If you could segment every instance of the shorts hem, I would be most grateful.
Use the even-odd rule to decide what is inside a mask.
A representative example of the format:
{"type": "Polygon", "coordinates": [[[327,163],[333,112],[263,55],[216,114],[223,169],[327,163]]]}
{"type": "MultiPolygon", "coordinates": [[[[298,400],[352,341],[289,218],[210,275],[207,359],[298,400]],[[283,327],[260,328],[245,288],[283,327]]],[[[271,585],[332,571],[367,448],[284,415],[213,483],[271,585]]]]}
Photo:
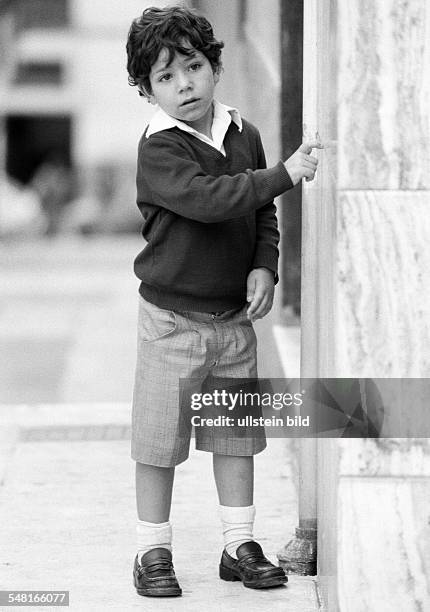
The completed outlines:
{"type": "Polygon", "coordinates": [[[137,453],[132,452],[131,457],[135,462],[140,463],[147,465],[151,465],[157,467],[164,467],[168,468],[170,467],[174,467],[182,463],[188,459],[189,453],[184,454],[186,455],[181,455],[177,458],[167,459],[159,458],[155,458],[150,456],[140,455],[137,453]]]}
{"type": "Polygon", "coordinates": [[[214,454],[229,456],[253,456],[263,451],[267,446],[267,441],[262,445],[257,445],[253,448],[249,449],[237,449],[233,448],[228,450],[224,448],[225,449],[218,449],[211,444],[205,444],[199,443],[195,445],[196,450],[207,452],[211,452],[214,454]]]}

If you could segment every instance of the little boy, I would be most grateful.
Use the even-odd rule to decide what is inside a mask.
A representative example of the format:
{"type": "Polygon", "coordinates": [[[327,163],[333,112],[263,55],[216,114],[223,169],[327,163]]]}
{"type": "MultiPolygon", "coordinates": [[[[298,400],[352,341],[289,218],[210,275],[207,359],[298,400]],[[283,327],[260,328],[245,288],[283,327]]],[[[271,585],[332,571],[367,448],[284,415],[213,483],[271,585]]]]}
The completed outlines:
{"type": "MultiPolygon", "coordinates": [[[[223,378],[257,378],[256,337],[251,323],[271,311],[277,272],[279,236],[273,199],[303,179],[313,180],[318,160],[309,155],[317,143],[304,144],[287,160],[267,169],[258,129],[242,118],[237,110],[214,100],[214,88],[220,77],[222,42],[215,40],[210,22],[190,9],[177,6],[163,8],[148,8],[131,24],[127,45],[129,82],[151,103],[159,107],[139,142],[137,176],[137,203],[144,219],[142,234],[148,243],[135,260],[135,273],[141,281],[138,330],[138,350],[132,421],[132,458],[136,461],[137,533],[138,552],[134,564],[134,584],[140,596],[177,596],[182,594],[172,566],[172,532],[169,520],[175,466],[188,458],[191,424],[185,432],[179,398],[179,378],[205,381],[209,376],[223,378]]],[[[201,427],[196,428],[196,449],[212,452],[225,546],[220,563],[220,577],[225,580],[240,580],[249,588],[277,587],[288,581],[283,569],[272,565],[253,538],[253,456],[266,447],[265,437],[260,435],[219,437],[201,427]]]]}

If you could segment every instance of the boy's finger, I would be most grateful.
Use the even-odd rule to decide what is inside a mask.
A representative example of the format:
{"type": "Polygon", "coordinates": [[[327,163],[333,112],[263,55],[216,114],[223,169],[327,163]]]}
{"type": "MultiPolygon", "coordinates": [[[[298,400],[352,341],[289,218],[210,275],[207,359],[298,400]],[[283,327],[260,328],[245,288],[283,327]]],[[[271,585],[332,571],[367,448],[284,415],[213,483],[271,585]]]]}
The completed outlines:
{"type": "Polygon", "coordinates": [[[254,298],[256,285],[255,278],[249,277],[247,281],[247,302],[251,302],[254,298]]]}
{"type": "Polygon", "coordinates": [[[255,298],[254,299],[251,303],[247,311],[247,317],[249,318],[254,317],[255,313],[256,312],[259,305],[259,302],[256,301],[255,298]]]}
{"type": "Polygon", "coordinates": [[[308,161],[305,158],[302,162],[303,167],[309,168],[315,171],[316,171],[317,167],[317,165],[308,161]]]}
{"type": "Polygon", "coordinates": [[[317,148],[321,149],[325,147],[318,141],[306,141],[308,142],[303,142],[300,146],[298,150],[304,153],[309,154],[311,153],[313,148],[317,148]]]}
{"type": "Polygon", "coordinates": [[[272,302],[268,296],[265,296],[261,302],[259,306],[255,312],[253,313],[252,318],[254,320],[262,318],[269,312],[272,306],[272,302]]]}
{"type": "Polygon", "coordinates": [[[304,167],[303,170],[304,176],[308,178],[308,179],[312,179],[314,178],[316,173],[315,169],[304,167]]]}
{"type": "Polygon", "coordinates": [[[318,165],[319,161],[316,157],[312,156],[313,155],[304,154],[304,159],[309,162],[314,163],[312,164],[318,165]]]}
{"type": "Polygon", "coordinates": [[[262,292],[259,296],[258,303],[256,300],[254,304],[253,303],[254,309],[253,307],[254,314],[259,314],[267,305],[270,299],[270,298],[266,292],[262,292]]]}
{"type": "Polygon", "coordinates": [[[257,311],[264,297],[264,293],[261,293],[257,292],[254,296],[254,297],[247,311],[247,314],[248,318],[253,317],[257,311]]]}

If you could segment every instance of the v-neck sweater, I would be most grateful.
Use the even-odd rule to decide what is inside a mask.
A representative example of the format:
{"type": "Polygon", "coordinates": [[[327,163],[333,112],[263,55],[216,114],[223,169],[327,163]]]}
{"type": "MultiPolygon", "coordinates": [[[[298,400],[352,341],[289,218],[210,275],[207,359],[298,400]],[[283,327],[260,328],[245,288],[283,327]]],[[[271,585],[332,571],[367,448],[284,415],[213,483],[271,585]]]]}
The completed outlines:
{"type": "Polygon", "coordinates": [[[139,144],[137,170],[137,204],[144,219],[142,234],[147,243],[135,260],[134,270],[141,283],[138,291],[145,299],[164,309],[183,311],[212,312],[239,308],[246,303],[246,283],[248,274],[255,267],[268,267],[277,277],[278,247],[279,235],[273,198],[294,186],[282,161],[267,170],[261,139],[257,129],[244,119],[242,133],[232,121],[224,139],[225,156],[210,145],[175,127],[152,134],[149,139],[144,132],[139,144]]]}

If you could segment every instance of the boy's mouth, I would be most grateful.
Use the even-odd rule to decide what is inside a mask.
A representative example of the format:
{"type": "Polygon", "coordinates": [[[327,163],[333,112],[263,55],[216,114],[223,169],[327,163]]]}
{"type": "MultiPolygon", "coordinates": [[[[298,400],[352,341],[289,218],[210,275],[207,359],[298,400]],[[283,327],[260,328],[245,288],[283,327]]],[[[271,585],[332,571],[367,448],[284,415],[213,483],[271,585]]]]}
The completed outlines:
{"type": "Polygon", "coordinates": [[[184,107],[186,106],[194,103],[199,101],[199,98],[191,98],[185,101],[179,106],[184,107]]]}

